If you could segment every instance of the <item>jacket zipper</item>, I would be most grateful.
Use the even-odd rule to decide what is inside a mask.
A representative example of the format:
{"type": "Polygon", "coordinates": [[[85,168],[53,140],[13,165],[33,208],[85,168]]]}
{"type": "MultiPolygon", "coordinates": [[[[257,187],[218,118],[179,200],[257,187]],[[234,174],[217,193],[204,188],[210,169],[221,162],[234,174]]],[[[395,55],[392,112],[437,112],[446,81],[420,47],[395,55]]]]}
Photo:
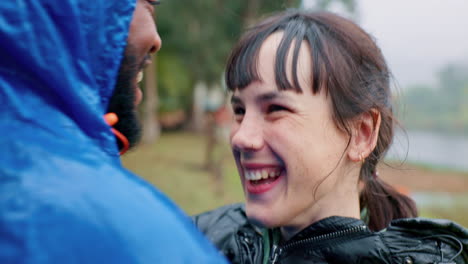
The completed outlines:
{"type": "Polygon", "coordinates": [[[272,252],[270,256],[270,260],[271,264],[276,264],[280,256],[283,251],[283,249],[277,245],[273,245],[272,250],[272,252]]]}
{"type": "Polygon", "coordinates": [[[339,238],[343,236],[347,236],[363,232],[367,230],[367,226],[361,225],[350,228],[338,231],[317,236],[308,238],[301,240],[288,243],[285,244],[280,247],[280,246],[274,244],[272,247],[272,251],[270,255],[270,260],[271,264],[276,264],[279,259],[281,255],[284,251],[289,250],[294,247],[305,244],[316,243],[320,241],[339,238]]]}

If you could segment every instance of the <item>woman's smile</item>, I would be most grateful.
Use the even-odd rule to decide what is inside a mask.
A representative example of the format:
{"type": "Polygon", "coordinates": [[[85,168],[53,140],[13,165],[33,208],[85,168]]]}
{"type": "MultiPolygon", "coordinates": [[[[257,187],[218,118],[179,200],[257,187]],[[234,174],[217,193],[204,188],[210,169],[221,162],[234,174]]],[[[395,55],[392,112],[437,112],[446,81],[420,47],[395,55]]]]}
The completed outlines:
{"type": "Polygon", "coordinates": [[[269,191],[274,187],[275,187],[280,180],[284,175],[285,170],[282,166],[273,164],[246,163],[242,163],[243,171],[243,176],[245,180],[245,185],[246,191],[250,194],[260,194],[265,193],[269,191]]]}

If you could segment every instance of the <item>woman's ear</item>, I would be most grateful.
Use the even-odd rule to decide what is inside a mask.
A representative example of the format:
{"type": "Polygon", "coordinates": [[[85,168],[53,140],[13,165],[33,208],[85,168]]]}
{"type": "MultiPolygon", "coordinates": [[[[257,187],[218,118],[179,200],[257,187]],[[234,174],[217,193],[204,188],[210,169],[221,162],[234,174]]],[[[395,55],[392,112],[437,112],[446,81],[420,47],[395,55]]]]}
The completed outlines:
{"type": "Polygon", "coordinates": [[[379,111],[372,109],[371,111],[361,114],[357,119],[353,121],[352,126],[352,136],[348,153],[348,157],[350,160],[355,162],[362,161],[369,156],[374,149],[377,143],[381,121],[381,116],[379,111]]]}

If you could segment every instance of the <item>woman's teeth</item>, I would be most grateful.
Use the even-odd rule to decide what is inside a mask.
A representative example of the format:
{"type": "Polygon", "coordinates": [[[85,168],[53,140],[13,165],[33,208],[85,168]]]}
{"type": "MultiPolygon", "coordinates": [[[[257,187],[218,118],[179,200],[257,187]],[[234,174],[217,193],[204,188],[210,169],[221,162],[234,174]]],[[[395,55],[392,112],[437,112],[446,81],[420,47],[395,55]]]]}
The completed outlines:
{"type": "Polygon", "coordinates": [[[137,76],[137,83],[140,83],[143,79],[143,74],[144,76],[143,71],[140,71],[137,76]]]}
{"type": "Polygon", "coordinates": [[[275,169],[276,170],[268,169],[264,169],[260,170],[245,170],[244,173],[246,179],[249,180],[253,181],[258,180],[270,178],[277,178],[281,174],[281,170],[275,169]]]}

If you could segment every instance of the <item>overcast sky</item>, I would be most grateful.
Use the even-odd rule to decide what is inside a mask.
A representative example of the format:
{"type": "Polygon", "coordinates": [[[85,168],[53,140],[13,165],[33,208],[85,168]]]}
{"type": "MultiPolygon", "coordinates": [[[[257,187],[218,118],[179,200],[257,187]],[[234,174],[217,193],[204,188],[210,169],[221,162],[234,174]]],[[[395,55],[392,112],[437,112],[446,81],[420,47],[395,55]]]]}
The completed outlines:
{"type": "Polygon", "coordinates": [[[468,64],[468,0],[358,0],[359,24],[376,38],[393,72],[396,79],[402,88],[412,84],[422,83],[431,84],[435,83],[437,71],[446,64],[450,62],[456,62],[468,64]]]}

